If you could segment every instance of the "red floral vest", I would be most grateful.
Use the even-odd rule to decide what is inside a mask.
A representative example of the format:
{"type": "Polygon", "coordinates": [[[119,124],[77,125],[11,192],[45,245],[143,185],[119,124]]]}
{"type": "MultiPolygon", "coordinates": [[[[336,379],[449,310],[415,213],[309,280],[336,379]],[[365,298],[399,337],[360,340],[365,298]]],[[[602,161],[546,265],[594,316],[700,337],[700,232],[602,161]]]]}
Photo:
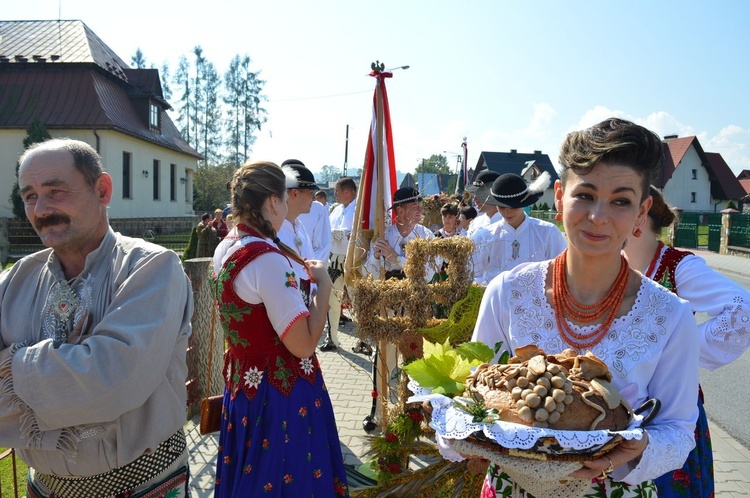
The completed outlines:
{"type": "Polygon", "coordinates": [[[226,385],[234,400],[240,388],[250,400],[258,391],[258,386],[264,382],[268,382],[281,393],[286,396],[290,394],[298,378],[304,379],[314,385],[320,367],[316,355],[303,359],[296,357],[284,346],[269,319],[264,303],[251,304],[242,300],[234,291],[234,280],[242,269],[260,255],[270,252],[276,252],[283,255],[278,249],[263,241],[249,243],[234,253],[224,264],[216,281],[220,317],[229,349],[225,352],[223,372],[226,385]]]}
{"type": "MultiPolygon", "coordinates": [[[[673,248],[675,247],[668,246],[661,257],[658,267],[652,279],[675,294],[677,294],[675,278],[675,272],[678,265],[685,257],[694,253],[673,248]]],[[[663,245],[662,243],[657,250],[657,257],[663,245]]]]}

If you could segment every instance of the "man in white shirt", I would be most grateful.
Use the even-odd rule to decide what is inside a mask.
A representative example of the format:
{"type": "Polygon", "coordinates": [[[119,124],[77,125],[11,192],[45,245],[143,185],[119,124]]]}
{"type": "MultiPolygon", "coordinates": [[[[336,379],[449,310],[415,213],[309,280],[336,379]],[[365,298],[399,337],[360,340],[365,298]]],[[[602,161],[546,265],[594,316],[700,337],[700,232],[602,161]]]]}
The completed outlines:
{"type": "Polygon", "coordinates": [[[494,181],[490,190],[491,195],[485,202],[497,207],[503,221],[494,223],[483,229],[488,235],[475,259],[475,282],[486,285],[502,271],[509,270],[522,263],[553,259],[565,249],[567,244],[560,230],[554,224],[530,217],[522,209],[537,202],[549,185],[551,176],[545,172],[529,186],[520,175],[511,173],[503,174],[494,181]]]}
{"type": "MultiPolygon", "coordinates": [[[[384,236],[379,238],[373,243],[363,267],[363,273],[371,275],[375,278],[379,278],[381,267],[385,269],[385,278],[404,278],[403,268],[406,261],[405,246],[411,240],[417,238],[434,239],[434,234],[421,223],[423,216],[422,198],[417,190],[411,187],[403,187],[395,192],[393,196],[392,210],[397,221],[395,225],[386,225],[384,236]]],[[[442,264],[441,261],[436,263],[437,267],[427,267],[425,277],[427,281],[431,280],[442,264]]]]}
{"type": "Polygon", "coordinates": [[[484,170],[478,174],[472,184],[466,187],[466,191],[473,193],[474,202],[477,208],[477,216],[471,222],[467,231],[467,235],[471,238],[474,233],[479,229],[499,220],[500,218],[497,212],[497,207],[486,202],[490,196],[490,188],[494,180],[500,176],[499,172],[488,170],[484,170]]]}
{"type": "Polygon", "coordinates": [[[331,351],[336,350],[339,344],[338,333],[341,314],[341,303],[345,287],[344,272],[344,264],[350,236],[352,230],[356,205],[357,186],[353,179],[348,177],[343,177],[338,180],[335,187],[335,194],[337,203],[330,214],[329,220],[332,237],[331,252],[329,262],[329,272],[333,285],[329,303],[330,307],[328,316],[329,326],[329,331],[327,339],[321,347],[321,351],[331,351]]]}
{"type": "Polygon", "coordinates": [[[328,207],[320,202],[316,200],[312,202],[309,212],[300,214],[298,218],[305,228],[311,242],[314,255],[314,259],[322,261],[327,263],[331,251],[332,237],[329,216],[328,207]]]}
{"type": "MultiPolygon", "coordinates": [[[[310,238],[299,218],[301,214],[310,212],[315,190],[317,189],[313,173],[300,161],[295,159],[288,159],[281,164],[287,174],[288,212],[281,229],[277,235],[282,242],[296,251],[302,258],[311,260],[316,259],[310,238]]],[[[309,288],[311,284],[308,274],[304,267],[298,263],[291,261],[292,266],[295,272],[300,278],[300,290],[304,296],[311,296],[312,292],[307,293],[305,287],[309,288]]]]}

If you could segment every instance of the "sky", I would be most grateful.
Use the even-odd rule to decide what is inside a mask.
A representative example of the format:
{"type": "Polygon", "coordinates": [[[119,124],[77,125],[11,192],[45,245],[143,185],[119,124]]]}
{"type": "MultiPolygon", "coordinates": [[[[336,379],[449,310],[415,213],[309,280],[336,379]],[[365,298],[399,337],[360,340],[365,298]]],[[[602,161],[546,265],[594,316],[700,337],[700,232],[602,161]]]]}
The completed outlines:
{"type": "Polygon", "coordinates": [[[329,164],[355,175],[363,162],[370,123],[375,79],[369,76],[371,61],[383,61],[387,69],[407,65],[410,69],[396,70],[386,84],[390,105],[397,171],[412,173],[423,158],[442,153],[455,168],[463,137],[467,139],[469,168],[475,168],[481,151],[530,153],[540,149],[556,164],[560,145],[568,132],[585,128],[613,115],[632,120],[661,135],[697,136],[705,152],[719,152],[736,174],[750,166],[750,1],[630,0],[623,2],[538,0],[534,1],[474,0],[290,1],[225,0],[212,2],[133,0],[111,3],[89,0],[34,0],[4,3],[0,16],[5,20],[74,19],[81,20],[127,63],[139,47],[150,66],[168,64],[173,74],[180,56],[190,57],[195,46],[202,46],[204,55],[223,75],[233,55],[250,55],[253,69],[264,79],[268,121],[258,134],[250,159],[275,161],[298,158],[316,173],[329,164]],[[347,125],[349,129],[348,151],[345,155],[347,125]]]}

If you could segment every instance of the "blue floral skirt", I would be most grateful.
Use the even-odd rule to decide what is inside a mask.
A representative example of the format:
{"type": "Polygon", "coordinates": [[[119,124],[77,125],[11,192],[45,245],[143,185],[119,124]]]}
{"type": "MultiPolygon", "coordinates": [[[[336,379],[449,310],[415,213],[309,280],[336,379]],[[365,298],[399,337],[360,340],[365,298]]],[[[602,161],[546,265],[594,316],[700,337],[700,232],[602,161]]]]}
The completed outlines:
{"type": "Polygon", "coordinates": [[[658,496],[670,498],[678,497],[683,498],[712,498],[714,494],[714,482],[712,449],[708,424],[703,402],[703,392],[699,391],[698,405],[699,415],[696,424],[695,436],[696,446],[690,453],[682,468],[657,478],[655,482],[658,488],[658,496]]]}
{"type": "Polygon", "coordinates": [[[276,497],[328,497],[349,496],[346,474],[332,406],[322,375],[317,375],[315,386],[300,378],[287,398],[266,382],[262,382],[254,398],[250,400],[240,390],[235,399],[225,390],[214,496],[227,498],[271,496],[276,497]]]}

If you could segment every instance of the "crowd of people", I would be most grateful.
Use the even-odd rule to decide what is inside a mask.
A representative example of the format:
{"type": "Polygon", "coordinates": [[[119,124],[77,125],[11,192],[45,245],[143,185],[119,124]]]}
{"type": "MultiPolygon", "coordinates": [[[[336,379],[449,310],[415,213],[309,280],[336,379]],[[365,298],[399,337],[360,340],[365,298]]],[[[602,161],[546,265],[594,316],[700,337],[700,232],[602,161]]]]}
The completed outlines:
{"type": "MultiPolygon", "coordinates": [[[[698,380],[698,368],[716,368],[737,359],[750,345],[750,293],[708,268],[701,258],[665,245],[658,238],[675,215],[651,180],[663,163],[660,137],[637,124],[613,118],[567,136],[560,153],[561,174],[554,186],[554,203],[565,233],[555,224],[531,217],[528,211],[551,186],[545,173],[529,183],[516,173],[479,172],[463,196],[449,197],[440,209],[441,227],[432,231],[423,225],[423,198],[418,189],[404,186],[393,193],[385,234],[373,241],[357,272],[362,276],[403,279],[409,240],[468,236],[475,245],[470,264],[475,284],[486,287],[472,339],[493,346],[501,341],[509,351],[533,343],[551,355],[567,348],[595,353],[612,371],[613,383],[632,406],[657,397],[662,407],[639,440],[624,441],[603,456],[585,462],[569,477],[591,480],[588,496],[646,497],[659,496],[710,497],[713,492],[711,445],[698,380]],[[706,312],[711,319],[697,326],[692,312],[706,312]]],[[[14,447],[30,468],[26,489],[29,497],[188,496],[187,448],[183,432],[187,346],[193,310],[192,288],[175,253],[143,241],[122,236],[110,229],[106,210],[114,187],[95,149],[77,140],[53,139],[30,147],[19,159],[19,187],[28,217],[47,249],[24,258],[0,276],[0,446],[14,447]]],[[[339,329],[348,297],[344,266],[355,220],[357,183],[347,176],[336,181],[333,205],[302,161],[291,158],[281,163],[249,162],[237,169],[227,186],[232,208],[204,213],[193,230],[195,257],[211,257],[218,315],[225,337],[223,406],[214,496],[348,496],[349,490],[333,409],[316,353],[340,349],[339,329]]],[[[490,465],[481,496],[528,496],[500,467],[490,465]]],[[[445,270],[443,261],[430,261],[424,278],[431,281],[445,270]]],[[[446,441],[440,441],[441,452],[449,459],[462,459],[446,441]]],[[[360,341],[354,352],[372,356],[372,345],[360,341]]]]}

